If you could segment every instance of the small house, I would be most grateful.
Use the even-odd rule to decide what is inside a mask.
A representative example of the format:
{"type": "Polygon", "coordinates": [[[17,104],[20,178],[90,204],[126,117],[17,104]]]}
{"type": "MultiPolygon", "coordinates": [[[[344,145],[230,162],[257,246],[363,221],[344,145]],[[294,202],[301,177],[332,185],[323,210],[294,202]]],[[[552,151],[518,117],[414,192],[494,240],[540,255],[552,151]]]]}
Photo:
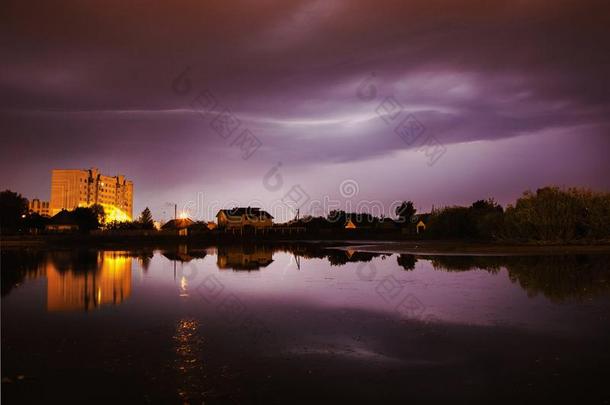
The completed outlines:
{"type": "Polygon", "coordinates": [[[218,227],[225,230],[234,230],[236,229],[242,231],[250,229],[255,230],[271,228],[273,225],[273,217],[267,212],[259,208],[249,207],[239,207],[241,208],[224,209],[219,211],[216,216],[218,227]]]}
{"type": "Polygon", "coordinates": [[[187,218],[180,218],[174,219],[169,221],[162,226],[160,230],[168,231],[172,231],[176,232],[179,236],[184,236],[188,235],[188,229],[195,223],[191,219],[187,218]]]}
{"type": "Polygon", "coordinates": [[[421,219],[417,222],[416,227],[416,233],[419,234],[425,232],[426,228],[426,226],[424,222],[421,219]]]}
{"type": "Polygon", "coordinates": [[[348,219],[345,225],[345,229],[355,229],[357,228],[355,224],[352,220],[351,218],[349,219],[348,219]]]}
{"type": "Polygon", "coordinates": [[[78,223],[70,212],[66,210],[62,210],[51,218],[45,228],[48,232],[71,232],[78,231],[79,227],[78,223]]]}

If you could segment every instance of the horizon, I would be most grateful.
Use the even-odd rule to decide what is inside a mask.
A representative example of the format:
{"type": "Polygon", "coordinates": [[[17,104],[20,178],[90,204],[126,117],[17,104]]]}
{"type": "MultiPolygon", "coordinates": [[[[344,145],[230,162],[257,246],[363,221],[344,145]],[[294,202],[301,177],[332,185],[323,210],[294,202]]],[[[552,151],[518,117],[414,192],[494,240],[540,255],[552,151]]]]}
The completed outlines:
{"type": "MultiPolygon", "coordinates": [[[[552,185],[610,191],[609,126],[610,99],[608,93],[610,5],[597,0],[585,6],[573,1],[482,5],[476,1],[442,2],[297,2],[235,2],[228,5],[192,2],[143,8],[110,1],[91,8],[67,0],[62,6],[42,4],[34,14],[26,4],[9,4],[0,31],[7,44],[0,66],[1,114],[5,126],[0,159],[0,186],[32,199],[50,200],[51,169],[98,169],[108,176],[122,174],[134,183],[134,218],[148,205],[156,220],[172,219],[173,203],[184,209],[202,204],[206,213],[214,210],[209,207],[258,206],[270,212],[298,185],[309,199],[340,201],[342,209],[378,199],[387,208],[397,201],[412,200],[419,212],[429,212],[432,206],[469,205],[476,200],[492,198],[504,206],[515,201],[525,191],[552,185]]],[[[300,215],[321,214],[303,208],[300,215]]],[[[291,220],[292,210],[277,221],[291,220]]],[[[192,219],[212,220],[207,214],[192,219]]]]}

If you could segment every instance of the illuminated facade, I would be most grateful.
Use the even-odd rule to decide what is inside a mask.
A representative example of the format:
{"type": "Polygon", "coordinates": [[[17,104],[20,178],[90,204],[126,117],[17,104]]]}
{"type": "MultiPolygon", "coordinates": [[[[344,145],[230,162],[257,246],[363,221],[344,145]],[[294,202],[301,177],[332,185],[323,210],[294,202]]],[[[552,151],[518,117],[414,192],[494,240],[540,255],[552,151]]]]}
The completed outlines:
{"type": "Polygon", "coordinates": [[[28,204],[29,212],[38,214],[42,216],[50,216],[50,205],[48,201],[42,201],[36,198],[28,202],[28,204]]]}
{"type": "Polygon", "coordinates": [[[86,207],[96,204],[101,205],[104,209],[107,222],[132,220],[133,202],[133,183],[121,175],[115,176],[102,175],[98,169],[93,168],[88,170],[52,170],[50,215],[55,215],[63,209],[71,210],[80,207],[86,207]]]}

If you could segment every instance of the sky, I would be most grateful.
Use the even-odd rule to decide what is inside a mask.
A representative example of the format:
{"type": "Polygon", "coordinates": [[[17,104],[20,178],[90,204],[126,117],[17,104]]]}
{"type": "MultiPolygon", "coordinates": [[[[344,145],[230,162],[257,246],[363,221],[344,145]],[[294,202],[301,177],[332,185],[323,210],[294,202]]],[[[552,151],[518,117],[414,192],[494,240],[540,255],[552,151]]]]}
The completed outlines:
{"type": "Polygon", "coordinates": [[[299,207],[301,214],[323,214],[334,208],[390,213],[398,200],[413,200],[420,213],[434,206],[467,205],[478,199],[493,197],[502,204],[512,203],[524,191],[549,185],[586,187],[610,192],[610,3],[603,1],[481,1],[467,0],[361,1],[344,0],[294,1],[266,0],[207,1],[79,1],[3,2],[0,18],[0,123],[0,187],[20,192],[27,198],[49,199],[52,168],[98,168],[107,175],[124,174],[134,182],[134,213],[149,205],[156,219],[167,220],[173,216],[173,203],[196,219],[212,220],[218,208],[237,206],[262,206],[281,220],[290,219],[299,207]]]}

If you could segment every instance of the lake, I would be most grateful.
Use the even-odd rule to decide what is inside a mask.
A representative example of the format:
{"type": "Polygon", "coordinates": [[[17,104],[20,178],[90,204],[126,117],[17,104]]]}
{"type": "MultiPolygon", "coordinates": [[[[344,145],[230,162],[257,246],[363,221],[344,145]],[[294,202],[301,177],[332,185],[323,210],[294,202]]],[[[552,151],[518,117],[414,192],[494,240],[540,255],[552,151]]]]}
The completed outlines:
{"type": "Polygon", "coordinates": [[[195,403],[210,402],[261,403],[311,402],[322,399],[386,401],[474,399],[505,400],[594,399],[601,402],[610,400],[607,387],[610,367],[610,272],[608,255],[496,256],[422,256],[361,252],[357,248],[329,249],[314,245],[265,246],[252,244],[202,247],[181,245],[173,248],[140,248],[128,251],[88,249],[2,250],[2,398],[4,403],[65,402],[195,403]]]}

